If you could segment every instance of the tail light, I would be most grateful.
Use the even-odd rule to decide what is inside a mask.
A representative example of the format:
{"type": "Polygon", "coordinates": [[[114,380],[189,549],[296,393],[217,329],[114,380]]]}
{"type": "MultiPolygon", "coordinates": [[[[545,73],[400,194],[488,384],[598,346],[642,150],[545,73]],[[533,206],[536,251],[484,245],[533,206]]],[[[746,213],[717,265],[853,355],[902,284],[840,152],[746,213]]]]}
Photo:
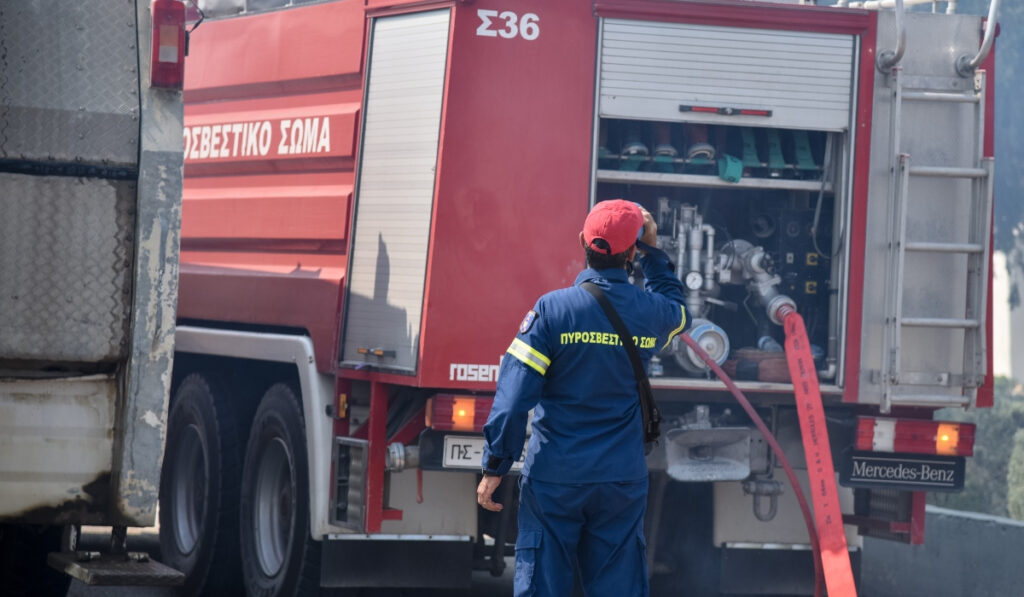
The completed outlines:
{"type": "Polygon", "coordinates": [[[469,396],[439,394],[429,399],[426,411],[426,426],[436,430],[481,432],[490,412],[493,402],[493,398],[484,398],[469,396]]]}
{"type": "Polygon", "coordinates": [[[179,0],[153,0],[151,7],[153,22],[153,32],[151,66],[151,86],[161,88],[182,90],[184,80],[185,28],[185,5],[179,0]]]}
{"type": "Polygon", "coordinates": [[[874,417],[859,417],[855,443],[857,449],[866,451],[968,456],[973,455],[973,447],[976,425],[968,423],[931,421],[874,417]]]}

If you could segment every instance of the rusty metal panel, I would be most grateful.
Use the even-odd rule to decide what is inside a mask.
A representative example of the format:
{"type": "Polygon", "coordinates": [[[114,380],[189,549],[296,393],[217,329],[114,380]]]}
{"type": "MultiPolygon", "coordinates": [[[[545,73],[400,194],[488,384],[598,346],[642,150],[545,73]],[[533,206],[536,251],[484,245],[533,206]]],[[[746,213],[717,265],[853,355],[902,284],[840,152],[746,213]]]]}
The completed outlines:
{"type": "Polygon", "coordinates": [[[0,380],[0,486],[3,490],[0,506],[0,519],[16,519],[26,522],[57,524],[74,522],[103,523],[108,507],[117,382],[114,376],[92,376],[87,378],[42,380],[0,380]]]}
{"type": "MultiPolygon", "coordinates": [[[[128,525],[152,525],[155,520],[165,436],[174,346],[181,213],[183,104],[181,93],[145,87],[141,91],[142,118],[139,139],[140,151],[136,219],[134,223],[133,301],[130,315],[127,361],[123,374],[123,398],[116,425],[122,431],[115,440],[112,471],[112,516],[128,525]]],[[[150,42],[150,2],[139,1],[137,7],[140,27],[138,44],[147,56],[150,42]]],[[[149,61],[141,61],[142,79],[149,81],[149,61]]]]}
{"type": "Polygon", "coordinates": [[[60,0],[20,0],[0,3],[0,53],[4,55],[0,88],[0,158],[130,166],[138,161],[139,79],[135,11],[128,2],[67,2],[60,0]]]}
{"type": "Polygon", "coordinates": [[[68,363],[111,363],[124,354],[131,299],[131,280],[135,219],[135,182],[63,177],[45,177],[0,173],[0,331],[0,362],[22,361],[68,363]]]}

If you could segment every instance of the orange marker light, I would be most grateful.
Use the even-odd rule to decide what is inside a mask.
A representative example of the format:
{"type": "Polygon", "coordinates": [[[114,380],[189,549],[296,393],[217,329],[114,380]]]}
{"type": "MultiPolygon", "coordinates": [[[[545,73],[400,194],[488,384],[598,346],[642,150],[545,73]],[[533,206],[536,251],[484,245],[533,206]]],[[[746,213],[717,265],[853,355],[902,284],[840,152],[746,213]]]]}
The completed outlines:
{"type": "Polygon", "coordinates": [[[959,426],[951,423],[939,423],[936,439],[936,453],[942,455],[957,455],[959,446],[959,426]]]}
{"type": "Polygon", "coordinates": [[[456,397],[453,402],[452,415],[452,429],[459,431],[474,431],[474,418],[475,408],[474,399],[470,397],[456,397]]]}
{"type": "Polygon", "coordinates": [[[493,401],[493,397],[465,396],[446,394],[437,394],[428,400],[426,408],[426,426],[435,430],[454,431],[481,432],[490,412],[493,401]]]}

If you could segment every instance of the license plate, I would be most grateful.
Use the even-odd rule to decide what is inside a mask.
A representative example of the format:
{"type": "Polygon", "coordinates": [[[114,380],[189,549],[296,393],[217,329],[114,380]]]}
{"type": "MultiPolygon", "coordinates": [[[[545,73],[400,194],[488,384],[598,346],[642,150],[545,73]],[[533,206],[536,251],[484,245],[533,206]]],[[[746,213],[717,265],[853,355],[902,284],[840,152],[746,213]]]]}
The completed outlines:
{"type": "Polygon", "coordinates": [[[923,491],[959,491],[963,489],[965,478],[965,458],[961,456],[941,456],[906,454],[886,454],[870,452],[853,452],[851,457],[844,460],[840,473],[840,484],[849,487],[868,487],[923,491]]]}
{"type": "MultiPolygon", "coordinates": [[[[478,470],[482,469],[482,457],[486,439],[479,437],[452,435],[445,435],[444,440],[443,467],[448,468],[460,468],[478,470]]],[[[523,464],[522,460],[518,460],[512,465],[512,470],[520,470],[523,464]]]]}

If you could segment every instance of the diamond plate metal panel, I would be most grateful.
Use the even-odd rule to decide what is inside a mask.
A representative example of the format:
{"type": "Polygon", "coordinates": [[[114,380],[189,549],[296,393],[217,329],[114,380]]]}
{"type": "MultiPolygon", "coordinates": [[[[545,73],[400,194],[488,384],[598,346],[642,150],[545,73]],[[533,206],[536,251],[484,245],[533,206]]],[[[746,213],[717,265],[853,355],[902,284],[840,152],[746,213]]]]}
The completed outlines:
{"type": "Polygon", "coordinates": [[[0,1],[0,157],[7,158],[120,165],[133,165],[137,162],[139,125],[138,69],[135,8],[132,3],[108,1],[68,2],[58,0],[0,1]]]}
{"type": "Polygon", "coordinates": [[[130,308],[136,183],[104,180],[0,174],[0,357],[0,361],[21,360],[51,362],[112,362],[124,354],[130,308]]]}

